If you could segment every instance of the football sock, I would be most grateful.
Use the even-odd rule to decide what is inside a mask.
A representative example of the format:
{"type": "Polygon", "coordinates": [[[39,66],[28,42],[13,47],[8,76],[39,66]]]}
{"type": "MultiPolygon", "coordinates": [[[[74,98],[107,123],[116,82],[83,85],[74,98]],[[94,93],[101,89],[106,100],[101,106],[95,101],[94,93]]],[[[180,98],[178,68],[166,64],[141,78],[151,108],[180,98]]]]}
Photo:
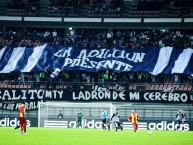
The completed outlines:
{"type": "Polygon", "coordinates": [[[177,128],[177,132],[179,130],[180,126],[178,124],[177,128]]]}
{"type": "Polygon", "coordinates": [[[108,130],[110,130],[110,125],[106,125],[108,126],[108,130]]]}
{"type": "Polygon", "coordinates": [[[20,126],[17,126],[13,129],[17,129],[21,127],[20,126]]]}

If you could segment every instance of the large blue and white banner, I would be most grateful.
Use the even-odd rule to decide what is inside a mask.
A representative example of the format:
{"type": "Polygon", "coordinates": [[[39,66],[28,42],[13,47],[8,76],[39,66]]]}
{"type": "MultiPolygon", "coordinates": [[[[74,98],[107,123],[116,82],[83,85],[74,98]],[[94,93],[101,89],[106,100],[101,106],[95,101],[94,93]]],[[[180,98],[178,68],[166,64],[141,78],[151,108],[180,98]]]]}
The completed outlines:
{"type": "Polygon", "coordinates": [[[14,71],[21,72],[42,71],[46,69],[63,71],[66,70],[83,70],[91,72],[102,70],[112,70],[117,72],[132,71],[136,72],[138,71],[142,71],[151,73],[155,75],[162,73],[166,74],[179,73],[189,74],[192,75],[193,73],[193,49],[189,48],[185,49],[176,49],[171,47],[155,48],[146,48],[134,50],[126,48],[107,48],[95,49],[76,47],[68,47],[64,46],[48,45],[47,44],[32,48],[18,47],[6,46],[0,50],[0,73],[8,73],[14,71]]]}

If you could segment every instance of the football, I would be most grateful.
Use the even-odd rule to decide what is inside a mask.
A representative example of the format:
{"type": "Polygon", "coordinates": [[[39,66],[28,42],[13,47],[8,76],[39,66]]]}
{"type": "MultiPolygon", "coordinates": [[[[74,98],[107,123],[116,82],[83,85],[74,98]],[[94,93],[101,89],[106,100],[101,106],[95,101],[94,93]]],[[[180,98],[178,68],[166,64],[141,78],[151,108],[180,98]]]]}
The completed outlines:
{"type": "Polygon", "coordinates": [[[148,134],[151,135],[153,133],[150,131],[148,131],[148,134]]]}

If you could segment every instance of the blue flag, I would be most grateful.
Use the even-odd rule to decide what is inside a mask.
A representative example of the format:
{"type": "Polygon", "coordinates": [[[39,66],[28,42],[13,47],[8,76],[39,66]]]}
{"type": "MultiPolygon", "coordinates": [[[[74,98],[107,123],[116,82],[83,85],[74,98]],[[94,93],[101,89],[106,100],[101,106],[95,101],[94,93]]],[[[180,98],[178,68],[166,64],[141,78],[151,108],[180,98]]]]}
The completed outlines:
{"type": "Polygon", "coordinates": [[[141,71],[150,73],[154,75],[161,74],[167,74],[180,73],[193,75],[193,49],[189,48],[185,49],[176,49],[172,47],[168,47],[158,48],[158,47],[138,49],[135,50],[127,48],[106,48],[96,49],[77,47],[70,47],[59,45],[60,46],[53,45],[43,44],[45,45],[34,47],[35,48],[18,47],[6,46],[0,50],[0,73],[9,73],[13,71],[22,72],[42,71],[46,69],[63,71],[68,70],[82,70],[90,72],[94,72],[102,70],[112,70],[116,72],[130,72],[128,71],[136,72],[141,71]]]}

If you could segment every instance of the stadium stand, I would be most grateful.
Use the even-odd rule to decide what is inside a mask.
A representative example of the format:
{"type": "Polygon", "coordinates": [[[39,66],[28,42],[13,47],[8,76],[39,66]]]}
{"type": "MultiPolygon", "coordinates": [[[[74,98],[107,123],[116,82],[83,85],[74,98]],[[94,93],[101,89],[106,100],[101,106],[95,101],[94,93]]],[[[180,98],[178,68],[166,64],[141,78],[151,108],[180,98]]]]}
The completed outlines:
{"type": "Polygon", "coordinates": [[[91,1],[88,12],[88,16],[99,17],[120,17],[121,12],[122,10],[123,4],[123,0],[109,0],[105,1],[99,0],[94,0],[92,1],[91,1]]]}
{"type": "Polygon", "coordinates": [[[82,3],[81,0],[60,0],[58,1],[54,0],[50,0],[48,6],[48,11],[47,16],[68,16],[72,17],[76,16],[75,17],[79,16],[82,3]]]}
{"type": "MultiPolygon", "coordinates": [[[[47,1],[39,0],[11,0],[7,1],[3,0],[0,3],[1,24],[0,25],[0,50],[7,46],[32,48],[46,44],[59,46],[60,45],[73,47],[76,46],[84,48],[88,47],[92,49],[113,48],[129,49],[135,51],[152,47],[160,47],[170,46],[181,50],[185,48],[193,48],[193,33],[192,24],[193,10],[191,0],[183,0],[183,4],[180,0],[135,0],[128,2],[121,0],[51,0],[47,1]],[[169,18],[179,18],[179,22],[170,22],[172,23],[163,22],[145,23],[146,18],[150,19],[155,18],[155,20],[169,18]],[[19,17],[19,22],[12,20],[2,20],[2,17],[7,19],[19,17]],[[130,18],[139,19],[139,23],[133,23],[130,18]],[[91,21],[82,23],[82,19],[91,18],[91,21]],[[43,19],[41,22],[37,21],[35,22],[33,18],[39,19],[43,19]],[[114,21],[110,23],[104,21],[109,19],[114,21]],[[92,22],[98,20],[99,17],[99,23],[92,22]],[[122,19],[123,23],[118,22],[122,19]],[[187,24],[184,23],[187,18],[187,24]],[[126,18],[127,22],[123,22],[126,18]]],[[[0,89],[7,89],[9,90],[13,88],[17,90],[22,89],[27,90],[34,89],[38,89],[79,91],[85,89],[89,91],[93,89],[92,87],[96,85],[107,89],[111,91],[122,89],[132,91],[164,91],[168,92],[176,91],[189,92],[193,90],[193,76],[184,74],[163,74],[155,75],[144,72],[123,72],[117,73],[110,70],[106,81],[104,78],[105,71],[91,72],[87,72],[79,70],[60,72],[56,78],[51,78],[50,76],[54,70],[44,70],[46,71],[25,73],[18,72],[4,73],[0,73],[0,89]],[[44,74],[45,78],[41,78],[42,74],[44,74]]],[[[167,107],[163,104],[157,106],[157,104],[149,105],[150,109],[156,112],[158,110],[155,114],[144,109],[144,104],[134,104],[142,115],[143,120],[147,120],[153,116],[158,120],[166,115],[167,120],[171,120],[171,115],[175,114],[176,109],[180,106],[190,110],[189,115],[193,111],[188,107],[193,104],[183,105],[171,105],[167,107]],[[169,108],[170,113],[166,111],[169,108]],[[167,109],[163,110],[164,106],[167,109]]],[[[10,113],[10,111],[1,110],[1,115],[8,114],[12,116],[17,116],[17,112],[10,113]]],[[[31,112],[27,115],[37,118],[37,110],[31,112]]],[[[192,121],[191,116],[187,120],[192,121]]],[[[56,116],[56,112],[51,115],[56,116]]]]}
{"type": "Polygon", "coordinates": [[[6,1],[4,0],[0,2],[1,11],[0,9],[0,14],[11,16],[38,16],[61,17],[77,17],[81,16],[86,17],[103,17],[107,18],[110,17],[114,18],[125,17],[129,17],[133,18],[142,17],[147,18],[152,17],[156,18],[161,17],[192,17],[193,13],[192,4],[192,0],[168,0],[170,1],[162,0],[150,0],[146,1],[142,0],[134,0],[129,2],[122,0],[91,0],[87,2],[86,0],[51,0],[47,1],[33,0],[12,0],[6,1]]]}
{"type": "Polygon", "coordinates": [[[130,6],[129,15],[129,17],[159,17],[164,5],[164,1],[163,0],[159,0],[157,1],[139,1],[130,6]]]}
{"type": "Polygon", "coordinates": [[[192,13],[192,10],[193,4],[191,0],[186,0],[182,1],[178,0],[173,0],[172,2],[171,0],[170,6],[168,12],[168,16],[171,17],[177,17],[181,16],[184,17],[191,17],[192,13]]]}
{"type": "Polygon", "coordinates": [[[40,0],[30,0],[26,1],[20,0],[9,0],[8,2],[7,11],[7,15],[18,16],[26,15],[31,16],[37,16],[39,13],[39,4],[40,0]]]}
{"type": "Polygon", "coordinates": [[[157,29],[149,30],[144,30],[116,29],[112,30],[102,29],[85,29],[77,28],[75,32],[75,30],[68,30],[65,32],[61,32],[58,34],[57,30],[48,28],[47,30],[43,29],[39,31],[34,28],[29,28],[26,32],[18,29],[16,31],[13,29],[8,29],[8,31],[1,32],[0,41],[0,46],[2,47],[6,45],[32,47],[41,45],[45,43],[59,45],[59,44],[71,46],[78,46],[94,48],[114,47],[129,48],[135,49],[140,48],[152,47],[153,46],[157,47],[172,46],[176,48],[185,48],[192,47],[193,43],[192,30],[184,30],[181,33],[180,30],[161,30],[157,29]]]}
{"type": "MultiPolygon", "coordinates": [[[[21,30],[14,31],[12,30],[3,32],[0,38],[0,44],[1,48],[8,45],[26,47],[32,47],[39,46],[46,43],[54,45],[78,46],[85,47],[96,48],[117,47],[134,50],[140,48],[153,47],[157,47],[172,46],[176,48],[192,48],[193,41],[192,36],[192,31],[189,30],[181,32],[177,30],[168,30],[164,31],[160,30],[118,30],[116,29],[109,31],[106,29],[82,29],[70,30],[66,32],[58,34],[56,29],[48,29],[44,32],[45,29],[37,31],[36,29],[32,28],[21,34],[21,30]],[[66,37],[61,37],[64,35],[66,37]]],[[[150,83],[155,83],[153,84],[144,85],[143,89],[152,90],[160,90],[169,88],[174,87],[169,84],[174,83],[174,79],[175,75],[165,75],[155,76],[142,72],[134,73],[134,77],[132,73],[116,73],[110,72],[108,82],[116,82],[131,83],[127,89],[134,90],[139,86],[131,82],[139,83],[143,82],[150,83]],[[163,83],[169,83],[167,86],[163,83]]],[[[101,76],[102,78],[102,82],[104,82],[103,78],[104,72],[92,73],[87,73],[82,71],[64,72],[59,73],[58,77],[54,79],[50,79],[50,74],[53,73],[49,70],[45,72],[47,80],[40,79],[40,81],[44,81],[65,82],[79,82],[96,83],[101,82],[101,76]],[[65,78],[66,73],[69,75],[68,78],[65,78]]],[[[1,88],[11,87],[16,88],[30,88],[32,81],[38,82],[38,76],[40,76],[40,73],[27,73],[19,74],[14,72],[9,74],[0,74],[1,88]]],[[[183,83],[175,89],[179,90],[191,90],[193,86],[183,84],[188,82],[191,83],[191,77],[182,74],[178,74],[179,78],[178,77],[179,83],[183,83]]],[[[64,88],[63,85],[58,84],[57,88],[64,88]]],[[[42,88],[45,86],[41,86],[42,88]]]]}

